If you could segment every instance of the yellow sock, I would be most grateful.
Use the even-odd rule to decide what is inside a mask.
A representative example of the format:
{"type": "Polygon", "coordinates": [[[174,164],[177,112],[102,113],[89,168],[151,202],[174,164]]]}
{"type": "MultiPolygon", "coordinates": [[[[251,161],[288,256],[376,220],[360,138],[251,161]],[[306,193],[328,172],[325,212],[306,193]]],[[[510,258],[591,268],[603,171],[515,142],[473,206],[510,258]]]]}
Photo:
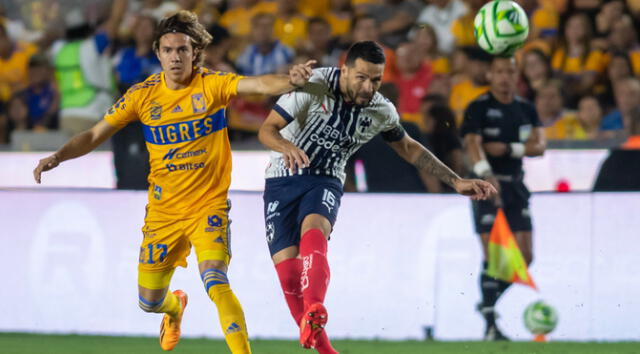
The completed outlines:
{"type": "Polygon", "coordinates": [[[181,307],[180,299],[170,291],[168,291],[163,302],[159,308],[157,312],[169,314],[173,318],[177,317],[180,311],[181,307]]]}
{"type": "Polygon", "coordinates": [[[217,307],[221,327],[223,331],[228,346],[233,354],[250,354],[251,352],[244,315],[241,305],[236,297],[230,287],[225,273],[216,269],[208,269],[201,275],[208,294],[217,307]]]}

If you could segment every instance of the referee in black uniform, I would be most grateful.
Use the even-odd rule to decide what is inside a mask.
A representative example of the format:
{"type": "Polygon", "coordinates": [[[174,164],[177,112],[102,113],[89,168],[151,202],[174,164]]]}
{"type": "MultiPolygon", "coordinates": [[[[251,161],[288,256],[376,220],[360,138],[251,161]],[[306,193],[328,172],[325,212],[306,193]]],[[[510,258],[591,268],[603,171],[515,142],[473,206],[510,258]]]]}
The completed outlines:
{"type": "Polygon", "coordinates": [[[500,193],[493,201],[472,202],[476,232],[480,235],[484,253],[483,270],[480,277],[482,300],[478,308],[486,322],[484,340],[508,340],[497,327],[494,307],[499,298],[511,284],[486,275],[487,263],[487,248],[489,237],[495,218],[497,207],[502,207],[527,264],[532,261],[532,225],[528,202],[530,194],[523,182],[522,158],[526,156],[542,156],[546,147],[544,132],[533,104],[516,95],[519,72],[514,58],[493,57],[488,75],[491,90],[474,101],[467,107],[461,129],[466,151],[473,168],[473,174],[493,184],[500,193]]]}

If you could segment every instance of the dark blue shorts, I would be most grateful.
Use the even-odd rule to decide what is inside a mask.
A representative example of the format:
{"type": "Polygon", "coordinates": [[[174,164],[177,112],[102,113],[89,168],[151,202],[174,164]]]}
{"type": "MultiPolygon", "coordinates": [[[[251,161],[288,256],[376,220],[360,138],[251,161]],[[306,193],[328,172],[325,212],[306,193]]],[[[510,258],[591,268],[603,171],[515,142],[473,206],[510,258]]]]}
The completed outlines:
{"type": "Polygon", "coordinates": [[[266,179],[265,191],[263,196],[266,233],[266,237],[271,255],[287,247],[299,245],[302,221],[308,214],[320,214],[327,218],[333,227],[336,220],[343,191],[342,183],[336,178],[327,176],[295,175],[295,176],[271,178],[266,179]]]}

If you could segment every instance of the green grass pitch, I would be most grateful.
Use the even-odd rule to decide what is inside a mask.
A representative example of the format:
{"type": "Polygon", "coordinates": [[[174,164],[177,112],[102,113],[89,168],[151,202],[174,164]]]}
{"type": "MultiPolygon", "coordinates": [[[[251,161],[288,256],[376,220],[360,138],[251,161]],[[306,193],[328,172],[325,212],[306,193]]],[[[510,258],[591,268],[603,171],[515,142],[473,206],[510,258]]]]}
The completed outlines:
{"type": "MultiPolygon", "coordinates": [[[[593,354],[597,353],[610,354],[640,354],[640,343],[585,343],[563,342],[537,343],[520,342],[500,343],[468,342],[426,342],[406,341],[402,342],[372,341],[336,340],[333,345],[343,354],[373,353],[404,354],[422,353],[427,354],[456,354],[460,353],[487,354],[513,353],[524,354],[593,354]]],[[[11,354],[129,354],[165,353],[160,349],[156,338],[59,335],[40,335],[16,333],[0,333],[0,353],[11,354]]],[[[310,354],[316,351],[302,350],[295,341],[265,340],[252,340],[253,353],[258,354],[310,354]]],[[[230,353],[222,340],[198,339],[183,339],[172,353],[180,354],[195,353],[230,353]]]]}

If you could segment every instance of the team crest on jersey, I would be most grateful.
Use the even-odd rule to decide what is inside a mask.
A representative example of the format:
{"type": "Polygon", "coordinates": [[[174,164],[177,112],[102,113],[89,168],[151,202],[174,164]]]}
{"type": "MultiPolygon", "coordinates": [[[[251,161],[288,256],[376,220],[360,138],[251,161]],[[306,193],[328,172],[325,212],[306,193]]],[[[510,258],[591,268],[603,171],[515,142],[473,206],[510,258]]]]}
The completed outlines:
{"type": "Polygon", "coordinates": [[[202,113],[206,111],[206,103],[204,97],[202,93],[196,93],[198,94],[191,95],[193,112],[194,114],[201,113],[202,113]]]}
{"type": "Polygon", "coordinates": [[[150,112],[150,119],[153,120],[157,120],[161,119],[162,110],[162,106],[157,102],[156,101],[152,101],[151,103],[150,112]]]}
{"type": "Polygon", "coordinates": [[[360,132],[363,133],[369,127],[370,127],[372,123],[372,119],[369,117],[363,117],[358,121],[360,132]]]}

